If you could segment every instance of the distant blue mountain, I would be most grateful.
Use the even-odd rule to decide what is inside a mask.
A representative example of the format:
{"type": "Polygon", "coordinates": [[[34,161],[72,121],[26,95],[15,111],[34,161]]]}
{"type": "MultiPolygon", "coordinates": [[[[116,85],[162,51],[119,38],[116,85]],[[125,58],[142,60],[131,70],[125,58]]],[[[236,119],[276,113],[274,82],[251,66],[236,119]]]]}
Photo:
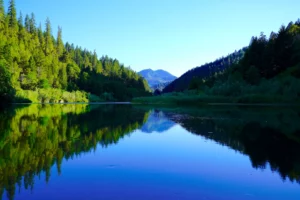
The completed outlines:
{"type": "Polygon", "coordinates": [[[177,77],[173,75],[166,71],[162,70],[157,70],[155,71],[151,69],[146,69],[141,71],[140,70],[139,74],[146,79],[149,85],[152,89],[158,85],[163,84],[169,83],[176,79],[177,77]]]}
{"type": "Polygon", "coordinates": [[[141,128],[141,131],[145,133],[149,133],[156,132],[161,133],[166,131],[173,127],[176,123],[170,120],[165,116],[163,112],[159,111],[152,111],[149,116],[146,123],[145,122],[141,128]]]}

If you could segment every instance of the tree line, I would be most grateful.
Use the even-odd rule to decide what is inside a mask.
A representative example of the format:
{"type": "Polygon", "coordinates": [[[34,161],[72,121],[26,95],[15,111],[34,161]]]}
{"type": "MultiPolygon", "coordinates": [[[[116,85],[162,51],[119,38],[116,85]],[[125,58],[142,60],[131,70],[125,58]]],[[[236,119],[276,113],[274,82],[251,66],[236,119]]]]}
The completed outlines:
{"type": "Polygon", "coordinates": [[[80,98],[74,100],[77,101],[83,101],[87,99],[102,100],[127,100],[140,95],[146,95],[150,90],[146,81],[139,75],[128,67],[118,61],[107,56],[102,56],[100,60],[95,50],[93,52],[70,43],[64,43],[62,39],[62,28],[58,26],[58,31],[55,38],[52,34],[52,29],[50,19],[46,19],[44,30],[41,24],[37,25],[34,13],[24,16],[21,12],[17,17],[17,13],[14,0],[10,0],[7,12],[5,11],[3,0],[0,0],[0,82],[1,86],[0,93],[1,99],[13,99],[21,101],[27,100],[31,101],[48,102],[61,100],[70,101],[74,101],[71,97],[74,93],[81,91],[80,98]],[[69,93],[57,95],[67,90],[69,93]]]}
{"type": "Polygon", "coordinates": [[[209,77],[215,76],[222,73],[229,67],[233,64],[238,62],[243,56],[245,52],[246,48],[242,48],[242,49],[233,53],[228,55],[228,56],[220,58],[214,61],[192,69],[188,71],[165,87],[163,90],[164,93],[173,92],[178,92],[183,91],[189,89],[194,89],[198,87],[196,86],[198,82],[209,77]]]}
{"type": "Polygon", "coordinates": [[[286,26],[282,25],[278,32],[272,32],[268,38],[263,32],[258,36],[252,37],[249,46],[227,57],[191,70],[187,72],[164,89],[164,92],[193,91],[197,94],[219,97],[233,98],[240,102],[258,103],[265,102],[299,102],[300,93],[300,18],[296,22],[291,22],[286,26]]]}

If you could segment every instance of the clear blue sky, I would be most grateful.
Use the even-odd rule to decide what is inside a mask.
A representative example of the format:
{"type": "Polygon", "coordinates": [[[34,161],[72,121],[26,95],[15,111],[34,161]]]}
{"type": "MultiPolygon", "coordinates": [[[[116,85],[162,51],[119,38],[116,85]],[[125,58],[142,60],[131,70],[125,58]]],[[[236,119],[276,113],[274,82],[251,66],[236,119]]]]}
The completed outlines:
{"type": "MultiPolygon", "coordinates": [[[[277,31],[281,25],[300,18],[300,0],[253,0],[249,1],[239,0],[83,0],[16,0],[17,11],[22,11],[23,15],[34,12],[38,23],[40,22],[44,25],[45,20],[48,16],[51,20],[54,36],[59,25],[63,28],[63,36],[64,42],[70,42],[93,51],[95,49],[99,56],[106,55],[117,59],[126,65],[137,71],[147,68],[158,69],[164,69],[178,76],[190,69],[224,56],[249,44],[251,36],[258,35],[263,32],[268,36],[272,30],[277,31]]],[[[6,8],[9,0],[5,0],[6,8]]]]}

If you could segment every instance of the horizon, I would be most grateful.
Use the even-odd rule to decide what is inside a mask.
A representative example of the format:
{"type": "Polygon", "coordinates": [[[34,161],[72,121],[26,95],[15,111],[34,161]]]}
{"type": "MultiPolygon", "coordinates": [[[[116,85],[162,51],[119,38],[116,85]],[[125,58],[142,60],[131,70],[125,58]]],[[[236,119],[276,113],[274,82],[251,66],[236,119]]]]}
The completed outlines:
{"type": "MultiPolygon", "coordinates": [[[[292,0],[281,2],[266,1],[238,2],[231,0],[225,2],[216,0],[207,2],[199,2],[194,0],[173,2],[169,0],[161,1],[156,0],[151,2],[131,0],[126,1],[114,0],[107,2],[93,0],[86,2],[84,6],[68,0],[61,2],[57,0],[49,1],[28,0],[24,1],[16,0],[17,13],[22,12],[24,18],[26,14],[34,13],[36,18],[37,26],[40,22],[44,27],[45,21],[48,16],[52,26],[52,35],[56,37],[58,25],[62,27],[64,43],[69,42],[91,51],[96,50],[99,57],[106,55],[115,58],[137,72],[146,69],[156,70],[161,69],[179,77],[189,70],[227,55],[248,45],[252,36],[258,36],[262,31],[268,37],[272,31],[277,32],[282,24],[286,25],[291,21],[295,21],[299,18],[297,9],[300,5],[298,1],[292,0]],[[268,15],[265,14],[268,9],[268,15]]],[[[4,0],[6,11],[8,6],[8,0],[4,0]]]]}

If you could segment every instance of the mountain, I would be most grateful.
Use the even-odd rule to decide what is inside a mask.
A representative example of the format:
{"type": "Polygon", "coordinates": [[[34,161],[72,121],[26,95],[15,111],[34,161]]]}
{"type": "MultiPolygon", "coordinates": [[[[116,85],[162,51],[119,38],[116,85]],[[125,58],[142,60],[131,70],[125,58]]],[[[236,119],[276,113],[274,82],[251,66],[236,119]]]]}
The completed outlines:
{"type": "Polygon", "coordinates": [[[243,58],[244,53],[246,49],[247,48],[242,48],[242,49],[231,54],[225,57],[218,59],[213,62],[208,63],[199,67],[194,68],[188,71],[180,77],[175,80],[164,88],[163,91],[164,93],[173,92],[178,92],[183,91],[188,89],[191,85],[192,80],[196,78],[201,80],[204,79],[208,78],[218,73],[221,73],[231,65],[236,63],[243,58]]]}
{"type": "Polygon", "coordinates": [[[154,86],[161,84],[165,84],[166,83],[171,82],[177,78],[177,77],[173,75],[166,71],[162,70],[157,70],[155,71],[151,69],[147,69],[140,71],[138,74],[145,78],[147,81],[149,85],[153,90],[154,86]]]}

